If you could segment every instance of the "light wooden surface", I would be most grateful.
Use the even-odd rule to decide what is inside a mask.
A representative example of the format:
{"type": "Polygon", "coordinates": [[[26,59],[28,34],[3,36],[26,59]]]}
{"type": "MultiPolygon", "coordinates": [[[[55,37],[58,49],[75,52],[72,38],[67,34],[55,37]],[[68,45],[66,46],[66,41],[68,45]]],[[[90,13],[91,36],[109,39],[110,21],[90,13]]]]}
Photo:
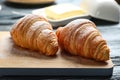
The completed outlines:
{"type": "Polygon", "coordinates": [[[22,48],[15,45],[10,36],[10,33],[8,32],[0,32],[0,67],[3,68],[112,68],[113,66],[112,62],[110,61],[112,60],[109,60],[105,62],[98,62],[93,60],[85,59],[80,57],[74,56],[72,56],[60,51],[61,50],[58,50],[57,55],[53,57],[50,57],[39,54],[38,52],[32,51],[25,49],[22,48]]]}

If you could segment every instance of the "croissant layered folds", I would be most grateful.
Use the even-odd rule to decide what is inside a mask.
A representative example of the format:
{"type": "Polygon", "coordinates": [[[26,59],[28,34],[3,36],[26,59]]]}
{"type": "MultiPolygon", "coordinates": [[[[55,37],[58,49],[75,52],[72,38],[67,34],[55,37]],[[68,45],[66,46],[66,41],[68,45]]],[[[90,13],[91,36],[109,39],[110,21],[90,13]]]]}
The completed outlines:
{"type": "Polygon", "coordinates": [[[58,28],[56,32],[58,39],[58,43],[61,49],[66,51],[73,55],[79,55],[86,58],[90,58],[98,61],[105,61],[109,59],[109,53],[110,51],[105,40],[102,37],[100,33],[96,28],[96,25],[92,22],[88,20],[84,19],[78,19],[76,20],[75,20],[67,24],[66,26],[58,28]]]}
{"type": "Polygon", "coordinates": [[[29,14],[30,15],[27,15],[16,22],[13,26],[10,32],[13,40],[18,46],[32,50],[36,50],[41,52],[39,53],[42,53],[46,55],[55,55],[58,49],[57,37],[55,33],[51,30],[53,30],[51,25],[47,20],[47,19],[41,16],[29,14]]]}
{"type": "Polygon", "coordinates": [[[51,24],[47,21],[47,19],[41,16],[29,14],[19,20],[15,23],[10,31],[11,35],[12,38],[15,43],[16,44],[21,47],[32,50],[40,51],[40,53],[47,55],[55,55],[58,50],[58,43],[61,49],[62,50],[66,51],[69,53],[73,55],[78,55],[82,57],[93,59],[99,61],[104,61],[109,60],[109,53],[110,51],[105,40],[102,37],[100,33],[96,28],[96,25],[92,22],[88,20],[84,19],[79,19],[72,21],[65,26],[63,27],[61,27],[56,30],[56,35],[52,28],[51,24]]]}

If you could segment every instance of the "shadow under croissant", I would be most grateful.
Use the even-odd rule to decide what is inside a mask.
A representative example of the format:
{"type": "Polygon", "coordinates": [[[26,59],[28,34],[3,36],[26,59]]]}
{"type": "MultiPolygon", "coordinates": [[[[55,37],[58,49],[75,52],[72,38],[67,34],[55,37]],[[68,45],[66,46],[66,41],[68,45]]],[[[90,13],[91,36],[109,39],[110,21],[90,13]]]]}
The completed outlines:
{"type": "Polygon", "coordinates": [[[52,59],[58,56],[55,55],[53,56],[46,56],[41,53],[40,52],[27,49],[21,47],[16,45],[12,39],[11,38],[10,36],[6,41],[8,41],[8,44],[10,44],[9,47],[9,51],[12,55],[21,56],[25,56],[32,57],[40,59],[52,59]]]}
{"type": "Polygon", "coordinates": [[[5,50],[3,51],[7,53],[3,55],[6,57],[15,56],[27,57],[31,57],[43,60],[53,60],[54,62],[54,59],[59,59],[58,62],[60,59],[60,62],[74,64],[72,65],[76,64],[78,65],[75,65],[76,67],[80,65],[79,64],[85,65],[88,66],[96,66],[94,67],[99,66],[97,67],[103,66],[109,64],[106,62],[100,62],[90,59],[83,58],[79,56],[75,56],[71,55],[67,52],[59,49],[55,56],[46,56],[42,54],[41,54],[37,51],[30,51],[32,50],[22,48],[16,45],[13,41],[9,35],[9,37],[5,37],[2,41],[3,45],[2,47],[8,46],[6,47],[8,48],[4,48],[1,50],[5,50]]]}
{"type": "Polygon", "coordinates": [[[96,61],[92,59],[87,59],[77,55],[77,56],[72,55],[68,52],[61,50],[60,53],[61,53],[61,57],[67,60],[71,61],[71,63],[84,64],[82,65],[92,66],[90,65],[95,66],[101,66],[109,64],[106,62],[96,61]]]}

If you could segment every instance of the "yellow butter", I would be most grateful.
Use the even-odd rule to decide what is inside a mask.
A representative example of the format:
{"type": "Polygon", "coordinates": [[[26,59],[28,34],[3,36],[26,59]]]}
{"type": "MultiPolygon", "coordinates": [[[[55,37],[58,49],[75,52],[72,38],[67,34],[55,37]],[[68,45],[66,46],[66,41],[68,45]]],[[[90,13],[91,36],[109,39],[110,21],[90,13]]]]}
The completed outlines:
{"type": "Polygon", "coordinates": [[[49,19],[50,18],[56,20],[65,19],[66,18],[75,16],[85,14],[85,12],[79,7],[72,4],[58,4],[60,5],[55,5],[48,7],[45,8],[45,13],[49,19]]]}

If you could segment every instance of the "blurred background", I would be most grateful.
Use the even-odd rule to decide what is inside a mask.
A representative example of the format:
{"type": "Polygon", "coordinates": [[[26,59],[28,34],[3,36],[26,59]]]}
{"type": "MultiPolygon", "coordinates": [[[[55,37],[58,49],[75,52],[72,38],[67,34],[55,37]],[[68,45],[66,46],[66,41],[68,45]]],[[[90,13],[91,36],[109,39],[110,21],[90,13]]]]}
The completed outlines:
{"type": "MultiPolygon", "coordinates": [[[[81,0],[0,0],[0,31],[9,31],[13,24],[19,19],[27,14],[31,14],[33,10],[34,10],[47,7],[55,4],[70,3],[74,4],[75,5],[80,6],[81,0]]],[[[111,50],[111,54],[110,56],[112,60],[115,65],[113,73],[113,76],[112,77],[108,79],[109,78],[105,79],[93,79],[95,78],[91,79],[85,79],[87,80],[119,80],[120,78],[120,53],[119,55],[120,51],[120,25],[119,20],[120,22],[119,16],[120,18],[120,13],[118,13],[119,14],[114,16],[119,18],[118,22],[114,22],[108,21],[101,19],[91,17],[90,20],[92,20],[97,26],[97,27],[101,33],[105,40],[106,38],[108,45],[109,45],[111,50]]],[[[119,12],[120,10],[120,0],[114,0],[116,1],[118,6],[116,6],[115,5],[115,10],[116,8],[117,7],[119,8],[118,11],[119,12]]],[[[9,79],[12,80],[18,80],[18,78],[11,78],[13,79],[9,79]]],[[[110,8],[109,8],[111,12],[114,9],[110,8]]],[[[8,80],[8,78],[4,79],[2,80],[8,80]]],[[[97,0],[100,1],[106,1],[104,0],[97,0]]],[[[106,14],[110,14],[108,11],[106,14]]],[[[91,1],[95,1],[93,0],[88,0],[91,1]]],[[[105,8],[103,7],[102,7],[103,9],[105,8]]],[[[80,79],[82,80],[84,80],[84,79],[80,79]]],[[[22,77],[21,80],[23,79],[22,77]]],[[[79,79],[75,79],[78,80],[79,80],[79,79]]],[[[106,3],[105,5],[107,5],[106,3]]],[[[64,80],[63,78],[62,80],[64,80]]],[[[73,80],[75,80],[74,78],[73,80]]]]}
{"type": "MultiPolygon", "coordinates": [[[[80,6],[80,4],[81,0],[0,0],[0,30],[3,31],[8,31],[10,28],[16,21],[17,20],[27,14],[33,13],[32,12],[33,10],[43,8],[51,5],[65,3],[70,3],[74,4],[78,6],[80,6]]],[[[98,20],[90,19],[96,22],[97,21],[99,25],[100,22],[106,24],[106,22],[102,21],[102,22],[98,20]]],[[[120,3],[120,0],[115,0],[119,3],[120,3]]]]}
{"type": "Polygon", "coordinates": [[[0,30],[3,31],[8,31],[10,28],[16,21],[17,20],[27,14],[28,14],[32,13],[32,9],[33,10],[46,7],[51,5],[63,3],[69,3],[67,2],[72,3],[78,5],[79,5],[80,0],[50,0],[52,1],[48,0],[38,0],[40,1],[36,0],[24,0],[26,1],[22,0],[0,0],[0,6],[1,4],[0,9],[1,9],[0,12],[0,30]],[[35,3],[33,2],[36,1],[35,3]],[[22,1],[24,2],[21,2],[22,1]]]}

